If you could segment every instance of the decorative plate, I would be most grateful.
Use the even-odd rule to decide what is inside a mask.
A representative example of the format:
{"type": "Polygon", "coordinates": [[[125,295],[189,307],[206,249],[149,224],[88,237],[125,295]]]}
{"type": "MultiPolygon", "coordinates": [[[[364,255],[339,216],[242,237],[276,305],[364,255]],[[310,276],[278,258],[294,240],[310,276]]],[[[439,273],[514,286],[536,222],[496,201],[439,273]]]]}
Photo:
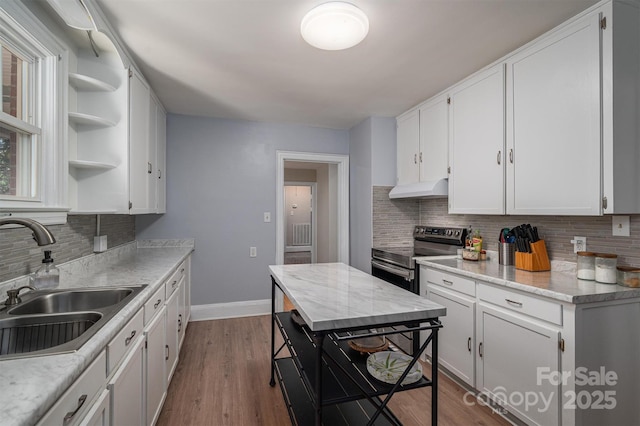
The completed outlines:
{"type": "MultiPolygon", "coordinates": [[[[393,351],[384,351],[371,354],[367,359],[367,370],[373,377],[383,382],[390,384],[395,384],[411,361],[412,357],[402,353],[393,351]]],[[[417,382],[422,376],[422,368],[420,363],[416,362],[412,369],[401,384],[405,385],[417,382]]]]}

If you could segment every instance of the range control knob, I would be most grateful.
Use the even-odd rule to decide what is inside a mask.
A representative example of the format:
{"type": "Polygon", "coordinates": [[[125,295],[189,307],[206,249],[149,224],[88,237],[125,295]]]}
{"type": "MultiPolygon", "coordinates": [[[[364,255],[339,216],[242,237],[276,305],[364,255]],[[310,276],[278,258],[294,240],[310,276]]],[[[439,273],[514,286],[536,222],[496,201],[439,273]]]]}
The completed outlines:
{"type": "Polygon", "coordinates": [[[455,236],[457,237],[460,236],[461,231],[460,230],[456,230],[455,232],[455,236]]]}
{"type": "Polygon", "coordinates": [[[453,235],[452,234],[452,230],[450,229],[449,229],[446,231],[446,235],[449,236],[453,235]]]}

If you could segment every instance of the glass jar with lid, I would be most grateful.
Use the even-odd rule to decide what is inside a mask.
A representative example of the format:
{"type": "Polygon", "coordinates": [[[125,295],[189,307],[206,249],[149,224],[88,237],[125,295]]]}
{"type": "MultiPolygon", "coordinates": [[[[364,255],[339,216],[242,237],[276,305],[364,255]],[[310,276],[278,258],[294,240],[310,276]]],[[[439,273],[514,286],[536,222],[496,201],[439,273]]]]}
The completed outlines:
{"type": "Polygon", "coordinates": [[[595,280],[595,265],[596,253],[592,252],[580,251],[577,254],[577,263],[576,274],[578,279],[585,280],[595,280]]]}
{"type": "Polygon", "coordinates": [[[597,253],[595,259],[595,280],[598,282],[608,284],[617,284],[617,272],[616,268],[617,264],[617,254],[597,253]]]}

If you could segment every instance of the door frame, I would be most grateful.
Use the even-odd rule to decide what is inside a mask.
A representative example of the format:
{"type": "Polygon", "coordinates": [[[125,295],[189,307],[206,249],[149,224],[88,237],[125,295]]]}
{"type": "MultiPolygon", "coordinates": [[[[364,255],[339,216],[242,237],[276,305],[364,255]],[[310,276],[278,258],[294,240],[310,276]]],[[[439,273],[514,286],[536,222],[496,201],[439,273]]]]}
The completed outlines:
{"type": "MultiPolygon", "coordinates": [[[[316,242],[317,234],[317,182],[285,181],[283,186],[307,186],[311,188],[311,222],[312,230],[311,237],[312,241],[311,248],[311,263],[316,263],[317,259],[317,240],[316,242]]],[[[283,229],[285,237],[286,237],[286,230],[287,229],[283,229]]],[[[286,238],[285,239],[285,248],[286,246],[286,238]]],[[[284,200],[286,202],[286,195],[284,200]]],[[[284,257],[283,260],[284,263],[284,257]]]]}
{"type": "Polygon", "coordinates": [[[336,199],[338,212],[337,216],[338,262],[349,264],[349,155],[285,151],[277,151],[276,196],[276,264],[284,264],[284,258],[285,231],[284,212],[284,171],[285,161],[296,161],[333,164],[337,165],[337,190],[336,199]]]}

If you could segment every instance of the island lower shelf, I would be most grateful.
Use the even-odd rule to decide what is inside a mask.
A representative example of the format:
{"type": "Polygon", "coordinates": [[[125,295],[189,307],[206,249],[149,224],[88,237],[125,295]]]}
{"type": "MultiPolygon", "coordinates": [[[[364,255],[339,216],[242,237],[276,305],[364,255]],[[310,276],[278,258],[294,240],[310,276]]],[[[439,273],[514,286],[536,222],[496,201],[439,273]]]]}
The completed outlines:
{"type": "MultiPolygon", "coordinates": [[[[316,361],[318,352],[309,329],[305,327],[300,328],[291,321],[289,312],[274,314],[274,321],[282,336],[291,356],[275,359],[275,366],[278,378],[293,424],[310,425],[315,415],[314,406],[318,404],[323,407],[323,424],[366,424],[381,403],[380,396],[391,394],[394,386],[377,380],[368,374],[366,366],[366,357],[351,349],[346,341],[333,332],[327,333],[322,349],[322,395],[318,398],[313,391],[316,385],[316,361]],[[336,419],[350,418],[349,423],[342,423],[336,419]]],[[[374,424],[401,424],[390,411],[385,408],[374,424]]],[[[432,385],[432,381],[423,376],[418,382],[399,386],[398,392],[432,385]]]]}

